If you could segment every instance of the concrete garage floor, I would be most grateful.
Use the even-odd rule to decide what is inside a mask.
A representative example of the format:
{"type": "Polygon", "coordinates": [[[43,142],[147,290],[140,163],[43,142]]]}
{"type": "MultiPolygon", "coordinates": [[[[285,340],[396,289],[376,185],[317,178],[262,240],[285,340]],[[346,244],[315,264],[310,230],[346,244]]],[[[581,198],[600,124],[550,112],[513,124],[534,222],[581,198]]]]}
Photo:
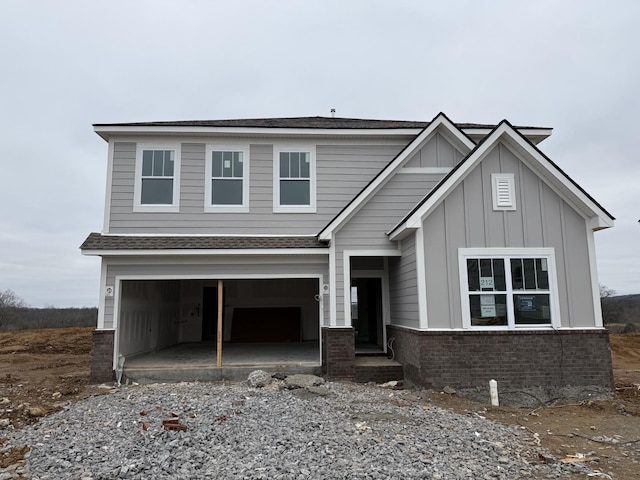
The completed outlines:
{"type": "Polygon", "coordinates": [[[321,370],[319,342],[251,344],[242,344],[224,343],[223,348],[222,368],[216,367],[217,357],[216,348],[214,342],[201,342],[180,344],[148,354],[125,360],[123,378],[140,383],[195,381],[238,381],[245,380],[251,371],[259,369],[274,373],[281,372],[289,374],[304,373],[319,375],[321,370]]]}

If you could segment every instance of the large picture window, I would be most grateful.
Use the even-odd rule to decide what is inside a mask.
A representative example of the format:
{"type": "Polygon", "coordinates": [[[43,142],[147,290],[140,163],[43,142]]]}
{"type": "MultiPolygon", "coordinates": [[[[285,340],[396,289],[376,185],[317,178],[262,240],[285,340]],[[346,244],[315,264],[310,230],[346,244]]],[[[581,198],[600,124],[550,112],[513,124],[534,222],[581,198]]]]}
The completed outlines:
{"type": "Polygon", "coordinates": [[[461,252],[460,259],[461,284],[463,296],[463,312],[466,326],[484,328],[505,328],[510,329],[519,328],[552,326],[556,323],[553,300],[554,296],[553,286],[554,270],[553,253],[551,249],[537,249],[542,252],[529,252],[525,249],[502,254],[494,249],[486,249],[484,254],[482,250],[471,252],[461,252]]]}
{"type": "Polygon", "coordinates": [[[136,175],[134,211],[177,211],[178,207],[179,181],[179,149],[170,147],[138,145],[136,152],[136,175]]]}
{"type": "Polygon", "coordinates": [[[314,152],[310,150],[282,150],[276,152],[275,173],[275,186],[274,211],[287,212],[306,212],[315,210],[315,169],[314,152]]]}
{"type": "Polygon", "coordinates": [[[206,175],[205,198],[205,212],[247,212],[249,208],[249,187],[248,183],[249,161],[249,147],[209,145],[206,150],[206,175]]]}

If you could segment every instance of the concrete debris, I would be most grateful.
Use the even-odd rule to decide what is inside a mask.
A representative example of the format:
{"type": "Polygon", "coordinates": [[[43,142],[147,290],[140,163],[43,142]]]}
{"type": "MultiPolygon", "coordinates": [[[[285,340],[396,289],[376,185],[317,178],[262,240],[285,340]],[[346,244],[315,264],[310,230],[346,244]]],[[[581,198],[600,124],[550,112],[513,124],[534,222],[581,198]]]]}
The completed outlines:
{"type": "Polygon", "coordinates": [[[247,381],[250,387],[255,388],[262,388],[270,384],[273,380],[272,375],[262,370],[255,370],[249,374],[247,381]]]}
{"type": "Polygon", "coordinates": [[[443,392],[447,394],[452,395],[457,393],[457,390],[454,388],[450,386],[446,386],[443,388],[443,392]]]}
{"type": "Polygon", "coordinates": [[[43,408],[39,407],[32,407],[28,409],[28,415],[32,417],[43,417],[47,415],[47,410],[43,408]]]}
{"type": "Polygon", "coordinates": [[[286,388],[290,389],[305,388],[322,385],[326,382],[322,377],[306,374],[295,374],[286,377],[284,381],[286,388]]]}

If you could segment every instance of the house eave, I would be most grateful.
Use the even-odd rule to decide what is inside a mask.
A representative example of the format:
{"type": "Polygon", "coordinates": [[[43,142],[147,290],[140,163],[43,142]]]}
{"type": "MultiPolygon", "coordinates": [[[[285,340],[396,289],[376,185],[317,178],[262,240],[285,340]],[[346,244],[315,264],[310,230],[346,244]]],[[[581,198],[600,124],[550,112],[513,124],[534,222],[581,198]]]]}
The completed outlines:
{"type": "Polygon", "coordinates": [[[114,257],[116,256],[120,257],[125,256],[129,257],[140,256],[196,256],[249,255],[253,256],[266,255],[272,256],[277,255],[287,256],[292,255],[329,255],[329,248],[308,248],[292,249],[278,248],[276,249],[140,249],[120,250],[116,249],[112,250],[81,250],[82,255],[89,256],[114,257]]]}

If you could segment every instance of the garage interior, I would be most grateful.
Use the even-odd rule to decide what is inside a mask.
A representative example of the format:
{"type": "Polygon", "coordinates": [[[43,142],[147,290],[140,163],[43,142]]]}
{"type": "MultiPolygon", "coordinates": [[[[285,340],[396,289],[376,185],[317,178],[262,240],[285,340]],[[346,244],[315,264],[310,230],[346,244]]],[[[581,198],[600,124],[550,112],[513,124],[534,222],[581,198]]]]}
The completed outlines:
{"type": "MultiPolygon", "coordinates": [[[[165,375],[172,369],[184,377],[189,370],[201,370],[239,368],[305,369],[304,373],[320,370],[320,327],[319,282],[317,278],[270,278],[258,279],[123,280],[121,286],[118,335],[118,350],[124,359],[124,377],[139,380],[145,369],[147,375],[153,370],[163,371],[165,375]]],[[[188,374],[196,380],[220,373],[199,371],[188,374]]]]}

